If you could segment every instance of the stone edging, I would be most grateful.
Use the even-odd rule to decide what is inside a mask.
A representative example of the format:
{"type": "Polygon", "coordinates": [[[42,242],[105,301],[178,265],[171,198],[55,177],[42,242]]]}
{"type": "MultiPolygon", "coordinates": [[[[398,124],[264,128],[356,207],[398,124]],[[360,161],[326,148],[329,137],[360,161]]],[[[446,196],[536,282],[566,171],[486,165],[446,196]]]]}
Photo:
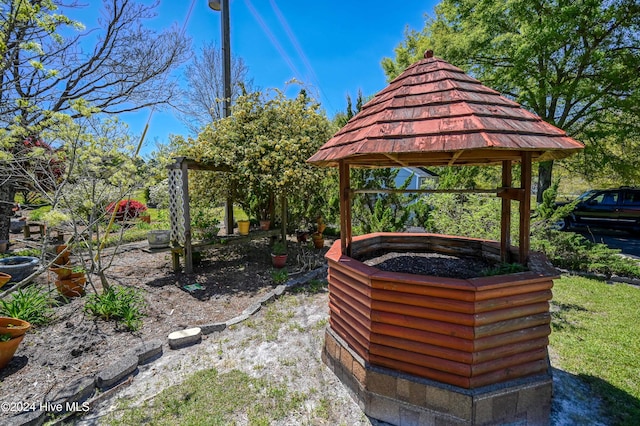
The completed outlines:
{"type": "Polygon", "coordinates": [[[610,275],[599,273],[595,273],[585,272],[555,268],[563,274],[569,275],[573,275],[605,281],[608,283],[620,283],[627,284],[635,286],[640,286],[640,279],[627,277],[623,277],[615,275],[610,275]]]}
{"type": "MultiPolygon", "coordinates": [[[[163,354],[163,342],[157,338],[143,343],[122,356],[116,361],[93,376],[88,376],[73,380],[68,384],[50,400],[46,401],[39,405],[39,409],[25,412],[2,421],[2,425],[21,426],[27,426],[42,425],[46,420],[52,425],[62,424],[74,415],[88,412],[99,403],[111,397],[121,389],[131,384],[138,370],[138,366],[144,365],[159,359],[163,354]]],[[[288,290],[299,286],[314,279],[326,277],[327,269],[326,265],[296,278],[288,280],[285,284],[279,285],[245,310],[239,315],[224,322],[207,324],[170,333],[167,342],[171,349],[181,349],[200,342],[202,334],[209,334],[223,331],[229,326],[243,322],[259,311],[263,305],[278,298],[288,290]]]]}

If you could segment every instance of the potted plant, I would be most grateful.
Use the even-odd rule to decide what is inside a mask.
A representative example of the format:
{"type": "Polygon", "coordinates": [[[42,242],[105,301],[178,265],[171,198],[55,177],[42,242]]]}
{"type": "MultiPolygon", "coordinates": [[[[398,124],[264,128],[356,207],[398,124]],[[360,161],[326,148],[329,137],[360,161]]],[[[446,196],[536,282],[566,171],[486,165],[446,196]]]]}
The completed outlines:
{"type": "Polygon", "coordinates": [[[16,351],[26,332],[31,327],[28,322],[16,318],[0,317],[0,369],[4,368],[9,363],[16,351]]]}
{"type": "Polygon", "coordinates": [[[272,263],[275,268],[282,268],[285,266],[287,258],[287,249],[286,242],[278,241],[273,244],[271,256],[272,258],[272,263]]]}
{"type": "Polygon", "coordinates": [[[311,235],[313,243],[315,248],[322,248],[324,247],[324,243],[323,232],[326,228],[326,224],[324,224],[322,217],[318,217],[316,221],[317,223],[317,227],[315,232],[311,235]]]}

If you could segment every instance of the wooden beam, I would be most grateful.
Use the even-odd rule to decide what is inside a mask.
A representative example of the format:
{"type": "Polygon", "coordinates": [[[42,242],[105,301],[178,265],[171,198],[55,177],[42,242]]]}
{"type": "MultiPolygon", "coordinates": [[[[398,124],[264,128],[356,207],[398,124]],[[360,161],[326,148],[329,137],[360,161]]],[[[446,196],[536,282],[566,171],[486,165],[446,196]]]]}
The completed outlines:
{"type": "Polygon", "coordinates": [[[527,265],[530,248],[530,220],[531,198],[532,164],[532,157],[531,152],[526,151],[522,153],[521,170],[521,186],[524,191],[523,199],[520,203],[520,224],[519,235],[520,239],[519,250],[519,260],[522,265],[527,265]]]}
{"type": "Polygon", "coordinates": [[[351,202],[350,179],[350,165],[342,160],[339,164],[339,171],[340,217],[341,254],[349,256],[351,255],[351,242],[352,238],[351,221],[351,202]]]}
{"type": "Polygon", "coordinates": [[[414,193],[419,194],[442,193],[450,193],[454,194],[461,193],[480,193],[497,194],[502,188],[495,188],[493,189],[417,189],[413,190],[409,189],[352,189],[350,194],[369,194],[386,193],[390,194],[395,193],[414,193]]]}
{"type": "MultiPolygon", "coordinates": [[[[500,252],[501,262],[506,263],[511,263],[510,255],[511,237],[510,231],[511,225],[511,197],[502,197],[501,202],[502,203],[501,210],[501,225],[500,252]]],[[[512,162],[508,160],[502,162],[502,187],[508,189],[512,186],[512,162]]]]}
{"type": "Polygon", "coordinates": [[[283,193],[281,201],[281,241],[285,243],[286,243],[286,239],[287,219],[287,199],[285,195],[283,193]]]}

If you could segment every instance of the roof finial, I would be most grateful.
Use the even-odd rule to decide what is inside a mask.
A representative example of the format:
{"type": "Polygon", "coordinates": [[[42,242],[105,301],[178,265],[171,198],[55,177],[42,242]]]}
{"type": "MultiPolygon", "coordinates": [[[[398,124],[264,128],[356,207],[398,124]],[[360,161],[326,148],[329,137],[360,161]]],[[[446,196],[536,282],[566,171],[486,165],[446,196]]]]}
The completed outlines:
{"type": "Polygon", "coordinates": [[[434,54],[433,50],[430,49],[428,50],[424,53],[424,58],[432,58],[433,56],[433,52],[434,54]]]}

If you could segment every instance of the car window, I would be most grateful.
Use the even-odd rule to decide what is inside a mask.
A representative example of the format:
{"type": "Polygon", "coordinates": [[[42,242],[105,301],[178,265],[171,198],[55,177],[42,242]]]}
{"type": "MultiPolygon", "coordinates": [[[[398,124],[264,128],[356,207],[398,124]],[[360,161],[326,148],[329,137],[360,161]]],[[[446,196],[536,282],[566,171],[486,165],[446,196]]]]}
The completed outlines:
{"type": "Polygon", "coordinates": [[[623,204],[626,205],[631,205],[640,206],[640,191],[626,191],[623,200],[623,204]]]}
{"type": "Polygon", "coordinates": [[[601,192],[596,195],[589,200],[589,204],[600,205],[613,205],[617,204],[618,198],[618,192],[601,192]]]}

